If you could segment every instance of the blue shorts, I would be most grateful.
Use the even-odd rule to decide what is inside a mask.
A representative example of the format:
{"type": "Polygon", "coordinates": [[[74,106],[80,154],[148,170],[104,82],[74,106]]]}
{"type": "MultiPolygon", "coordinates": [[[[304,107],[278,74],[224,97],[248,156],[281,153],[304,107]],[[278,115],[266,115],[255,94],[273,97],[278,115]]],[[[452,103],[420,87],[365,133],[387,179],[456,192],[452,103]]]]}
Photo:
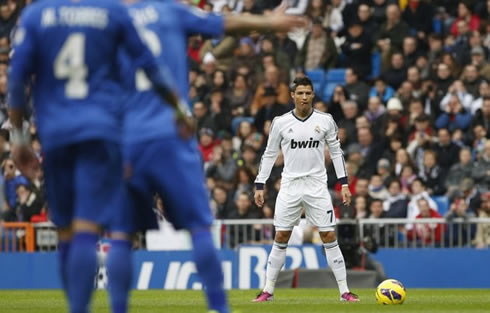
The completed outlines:
{"type": "Polygon", "coordinates": [[[69,227],[74,219],[80,219],[93,222],[107,229],[111,229],[114,225],[114,217],[120,211],[124,187],[122,172],[122,157],[120,144],[103,140],[90,140],[45,151],[45,159],[43,163],[50,219],[59,227],[69,227]]]}
{"type": "Polygon", "coordinates": [[[124,220],[128,222],[126,230],[131,232],[149,229],[158,227],[156,217],[153,211],[153,194],[158,193],[162,199],[166,216],[176,229],[186,229],[191,230],[210,226],[213,221],[206,190],[203,170],[201,161],[195,140],[187,141],[176,138],[171,139],[155,140],[125,145],[124,150],[125,163],[130,169],[131,175],[127,182],[127,194],[128,198],[124,220]]]}

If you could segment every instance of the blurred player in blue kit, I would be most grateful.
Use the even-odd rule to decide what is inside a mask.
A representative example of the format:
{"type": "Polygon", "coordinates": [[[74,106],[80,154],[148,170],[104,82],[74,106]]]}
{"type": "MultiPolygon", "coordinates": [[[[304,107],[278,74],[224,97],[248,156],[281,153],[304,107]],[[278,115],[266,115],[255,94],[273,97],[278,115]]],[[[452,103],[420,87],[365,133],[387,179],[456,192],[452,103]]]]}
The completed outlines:
{"type": "MultiPolygon", "coordinates": [[[[193,257],[206,293],[209,309],[213,312],[225,313],[229,312],[226,296],[223,287],[223,275],[218,255],[213,243],[210,228],[213,221],[205,188],[202,165],[196,140],[178,129],[173,122],[173,114],[169,108],[161,105],[161,101],[150,88],[151,84],[138,68],[125,61],[124,54],[121,58],[123,76],[130,91],[127,96],[124,138],[124,155],[128,168],[128,205],[121,216],[123,220],[128,222],[127,233],[158,227],[152,208],[153,193],[157,192],[162,198],[169,221],[178,229],[186,229],[190,231],[193,244],[193,257]]],[[[254,30],[288,31],[293,27],[305,25],[303,19],[284,15],[285,7],[281,7],[276,10],[273,17],[231,15],[227,16],[208,14],[203,11],[168,1],[125,1],[132,3],[129,10],[143,38],[161,64],[166,64],[174,77],[179,94],[188,95],[187,39],[190,34],[200,33],[212,36],[220,36],[226,32],[254,30]]],[[[128,240],[125,246],[122,242],[111,247],[118,247],[118,253],[108,257],[108,263],[116,262],[120,264],[118,273],[109,273],[109,284],[114,280],[126,281],[115,286],[126,286],[126,290],[116,290],[110,288],[112,303],[120,303],[119,308],[115,313],[125,313],[123,300],[127,299],[131,277],[130,244],[128,240]]]]}
{"type": "MultiPolygon", "coordinates": [[[[131,63],[141,68],[152,83],[157,94],[175,107],[179,108],[178,96],[167,86],[172,86],[168,73],[143,43],[126,8],[117,0],[43,0],[28,6],[23,12],[14,40],[14,53],[9,74],[10,118],[12,125],[13,157],[19,168],[28,177],[33,178],[39,170],[39,164],[22,129],[22,120],[26,106],[25,91],[32,78],[32,92],[37,124],[45,158],[44,169],[51,220],[57,225],[59,237],[59,262],[62,281],[72,313],[88,313],[96,266],[96,243],[101,229],[120,231],[121,227],[113,217],[119,214],[124,186],[121,149],[122,111],[119,96],[121,92],[116,59],[118,50],[124,47],[131,63]]],[[[185,122],[183,115],[179,113],[180,121],[185,122]]]]}

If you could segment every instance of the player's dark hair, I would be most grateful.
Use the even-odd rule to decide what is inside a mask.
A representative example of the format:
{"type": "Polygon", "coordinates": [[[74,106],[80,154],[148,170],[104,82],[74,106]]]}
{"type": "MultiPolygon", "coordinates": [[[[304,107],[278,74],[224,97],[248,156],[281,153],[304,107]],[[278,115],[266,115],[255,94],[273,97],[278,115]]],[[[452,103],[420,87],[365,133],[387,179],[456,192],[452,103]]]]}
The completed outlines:
{"type": "Polygon", "coordinates": [[[313,83],[312,83],[311,79],[306,76],[302,77],[299,77],[294,80],[292,85],[291,86],[291,91],[293,92],[296,90],[297,86],[311,86],[311,89],[314,91],[313,83]]]}

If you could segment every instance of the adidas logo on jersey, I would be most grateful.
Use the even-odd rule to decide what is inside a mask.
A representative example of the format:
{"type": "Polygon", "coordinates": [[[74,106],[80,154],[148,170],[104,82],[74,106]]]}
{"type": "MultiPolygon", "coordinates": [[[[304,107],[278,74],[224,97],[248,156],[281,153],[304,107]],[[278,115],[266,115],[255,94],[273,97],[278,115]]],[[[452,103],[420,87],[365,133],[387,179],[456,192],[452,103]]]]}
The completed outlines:
{"type": "Polygon", "coordinates": [[[290,143],[291,149],[295,149],[312,148],[318,148],[320,143],[320,141],[318,140],[314,140],[311,137],[309,141],[296,141],[293,139],[291,139],[291,145],[290,143]]]}

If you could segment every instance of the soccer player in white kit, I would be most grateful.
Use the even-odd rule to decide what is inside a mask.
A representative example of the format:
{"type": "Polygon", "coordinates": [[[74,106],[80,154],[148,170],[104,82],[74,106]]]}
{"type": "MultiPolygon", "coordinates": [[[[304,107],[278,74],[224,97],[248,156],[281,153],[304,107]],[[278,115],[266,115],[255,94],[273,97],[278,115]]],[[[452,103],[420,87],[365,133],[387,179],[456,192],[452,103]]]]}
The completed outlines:
{"type": "Polygon", "coordinates": [[[274,287],[279,273],[285,262],[287,246],[294,226],[299,224],[303,207],[309,223],[318,227],[326,254],[327,262],[334,274],[339,288],[341,301],[358,302],[358,296],[350,292],[347,283],[345,262],[337,241],[335,230],[336,220],[331,198],[327,186],[327,175],[324,154],[326,145],[328,146],[333,164],[338,178],[342,184],[341,194],[345,205],[349,205],[351,201],[351,196],[348,186],[344,158],[337,135],[337,126],[331,115],[312,109],[312,103],[314,96],[313,84],[308,77],[296,78],[291,93],[295,105],[295,109],[274,119],[271,125],[267,146],[262,158],[258,175],[255,181],[256,188],[255,195],[255,202],[260,208],[264,203],[264,185],[268,178],[280,149],[284,155],[284,166],[281,183],[275,206],[274,224],[276,231],[274,243],[268,259],[266,274],[266,283],[263,290],[254,301],[261,302],[273,300],[274,287]]]}

